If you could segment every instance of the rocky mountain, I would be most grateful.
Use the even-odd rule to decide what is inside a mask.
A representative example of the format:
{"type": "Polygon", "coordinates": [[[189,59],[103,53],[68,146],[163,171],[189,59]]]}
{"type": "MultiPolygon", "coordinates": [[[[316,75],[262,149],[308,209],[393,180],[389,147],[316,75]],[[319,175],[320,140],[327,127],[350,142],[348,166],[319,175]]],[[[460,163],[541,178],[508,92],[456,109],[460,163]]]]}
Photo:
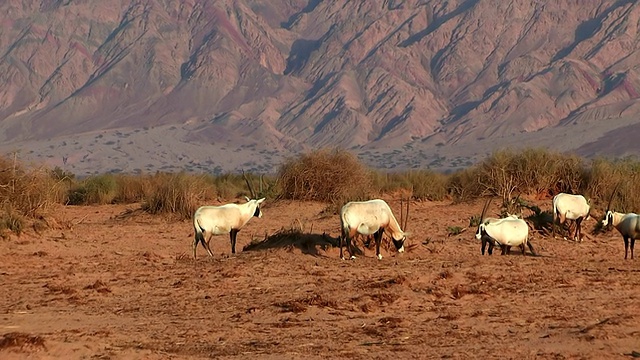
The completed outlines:
{"type": "Polygon", "coordinates": [[[24,159],[63,165],[76,172],[183,170],[228,171],[242,167],[269,172],[282,158],[304,150],[329,147],[349,148],[375,167],[387,168],[408,167],[454,168],[470,164],[498,147],[541,146],[588,156],[626,156],[640,153],[634,130],[639,127],[640,4],[631,0],[558,1],[484,0],[381,0],[377,1],[265,0],[5,0],[0,5],[0,145],[2,152],[19,152],[24,159]]]}

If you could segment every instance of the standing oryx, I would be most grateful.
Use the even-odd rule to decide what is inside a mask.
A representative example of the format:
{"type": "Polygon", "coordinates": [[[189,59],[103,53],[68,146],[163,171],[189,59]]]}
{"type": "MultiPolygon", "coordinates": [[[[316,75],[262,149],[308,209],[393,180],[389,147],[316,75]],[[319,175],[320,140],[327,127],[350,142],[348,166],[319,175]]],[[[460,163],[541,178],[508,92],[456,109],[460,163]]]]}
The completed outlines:
{"type": "MultiPolygon", "coordinates": [[[[356,259],[351,244],[351,240],[355,238],[358,233],[367,236],[373,234],[376,242],[376,253],[378,260],[382,259],[380,252],[380,245],[383,234],[386,229],[391,237],[392,241],[398,252],[404,252],[404,244],[407,233],[400,227],[389,206],[384,200],[378,199],[359,202],[350,202],[344,205],[340,212],[341,227],[340,248],[340,258],[344,260],[343,251],[343,241],[346,241],[347,248],[352,259],[356,259]]],[[[407,201],[406,219],[402,225],[406,229],[409,207],[409,202],[407,201]]],[[[402,222],[402,203],[401,201],[401,224],[402,222]]]]}
{"type": "Polygon", "coordinates": [[[484,206],[480,219],[481,219],[476,232],[476,239],[481,240],[482,244],[481,251],[483,255],[487,242],[489,246],[488,252],[491,256],[494,245],[499,245],[502,250],[502,255],[509,253],[512,246],[518,246],[522,249],[522,254],[525,255],[525,245],[529,247],[530,252],[534,255],[536,254],[528,238],[528,234],[529,228],[527,223],[522,219],[517,218],[514,214],[502,219],[489,219],[484,217],[491,200],[492,199],[488,199],[484,206]]]}
{"type": "Polygon", "coordinates": [[[555,237],[555,231],[556,219],[559,219],[560,225],[564,225],[567,220],[574,220],[576,224],[576,228],[573,237],[574,241],[582,241],[581,234],[581,224],[583,220],[588,220],[590,217],[590,205],[583,195],[575,195],[563,193],[560,193],[553,197],[553,212],[552,237],[555,237]]]}
{"type": "Polygon", "coordinates": [[[612,226],[616,228],[623,237],[625,248],[625,258],[626,260],[628,255],[629,241],[630,240],[631,256],[632,260],[634,256],[634,248],[635,238],[640,236],[640,216],[635,213],[620,213],[611,210],[611,203],[615,194],[618,185],[616,185],[609,201],[602,224],[608,231],[612,226]]]}
{"type": "Polygon", "coordinates": [[[253,217],[262,217],[260,206],[266,198],[255,199],[256,195],[251,185],[243,172],[243,175],[251,193],[253,199],[246,197],[247,202],[242,204],[236,204],[232,203],[219,206],[203,206],[197,209],[193,217],[193,224],[195,232],[194,238],[193,251],[194,259],[196,259],[196,251],[199,241],[212,257],[213,255],[209,243],[214,235],[230,234],[231,250],[235,254],[237,232],[253,217]]]}

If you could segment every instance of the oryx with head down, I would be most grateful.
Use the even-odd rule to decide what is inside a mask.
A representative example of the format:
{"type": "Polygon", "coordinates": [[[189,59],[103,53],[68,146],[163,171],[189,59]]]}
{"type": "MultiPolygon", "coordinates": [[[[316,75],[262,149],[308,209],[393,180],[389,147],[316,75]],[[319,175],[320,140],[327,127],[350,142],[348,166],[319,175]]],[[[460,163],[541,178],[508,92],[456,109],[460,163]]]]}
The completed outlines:
{"type": "Polygon", "coordinates": [[[640,216],[635,213],[621,213],[611,210],[611,203],[615,194],[618,185],[616,185],[609,200],[605,213],[604,219],[602,221],[602,226],[608,230],[614,227],[619,231],[623,238],[625,247],[625,255],[624,259],[627,259],[629,247],[629,243],[630,241],[631,257],[632,260],[634,257],[634,249],[635,239],[640,236],[640,216]]]}
{"type": "Polygon", "coordinates": [[[243,172],[243,175],[253,198],[245,197],[247,203],[239,204],[232,203],[219,206],[203,206],[198,208],[195,212],[193,218],[194,234],[193,251],[194,259],[196,259],[196,250],[199,242],[206,249],[210,256],[213,256],[209,243],[214,235],[230,234],[231,252],[235,254],[236,239],[237,235],[241,228],[245,226],[252,217],[263,217],[260,207],[266,198],[255,199],[256,195],[251,185],[243,172]]]}
{"type": "Polygon", "coordinates": [[[552,237],[555,237],[555,233],[556,219],[558,219],[561,226],[564,225],[567,220],[574,220],[576,227],[573,237],[573,241],[582,241],[581,232],[581,224],[583,220],[588,220],[590,217],[590,205],[584,196],[563,193],[559,193],[553,197],[553,212],[552,233],[552,237]]]}
{"type": "Polygon", "coordinates": [[[488,252],[491,256],[494,245],[501,246],[502,255],[509,253],[512,246],[517,246],[521,248],[523,256],[525,253],[525,247],[527,245],[532,255],[536,255],[532,245],[529,241],[529,227],[525,220],[519,218],[515,215],[511,215],[507,217],[499,219],[489,218],[484,217],[491,201],[491,197],[484,205],[477,230],[475,235],[476,239],[482,241],[481,253],[484,255],[485,247],[488,243],[489,247],[488,252]]]}
{"type": "MultiPolygon", "coordinates": [[[[351,259],[355,259],[354,253],[351,242],[355,238],[358,233],[367,236],[373,234],[376,244],[376,253],[378,260],[382,259],[380,252],[380,245],[385,229],[389,234],[393,243],[399,253],[404,252],[404,244],[407,234],[404,230],[408,219],[409,203],[407,200],[406,218],[402,226],[398,223],[389,206],[384,200],[378,199],[373,200],[349,202],[342,207],[340,212],[341,230],[341,235],[339,244],[340,248],[340,258],[344,260],[343,251],[343,241],[346,241],[347,249],[349,251],[351,259]]],[[[401,224],[402,222],[402,203],[401,201],[401,224]]]]}

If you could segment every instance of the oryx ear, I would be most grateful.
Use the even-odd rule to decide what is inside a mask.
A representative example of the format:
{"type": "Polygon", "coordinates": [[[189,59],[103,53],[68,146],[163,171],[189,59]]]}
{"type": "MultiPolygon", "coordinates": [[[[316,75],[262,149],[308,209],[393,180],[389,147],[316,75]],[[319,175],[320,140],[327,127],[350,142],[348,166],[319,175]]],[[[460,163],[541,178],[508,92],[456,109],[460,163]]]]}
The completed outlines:
{"type": "Polygon", "coordinates": [[[257,202],[259,204],[260,204],[266,199],[264,198],[260,198],[262,199],[258,199],[257,202]]]}
{"type": "Polygon", "coordinates": [[[249,202],[251,199],[249,197],[245,196],[246,201],[249,202]]]}

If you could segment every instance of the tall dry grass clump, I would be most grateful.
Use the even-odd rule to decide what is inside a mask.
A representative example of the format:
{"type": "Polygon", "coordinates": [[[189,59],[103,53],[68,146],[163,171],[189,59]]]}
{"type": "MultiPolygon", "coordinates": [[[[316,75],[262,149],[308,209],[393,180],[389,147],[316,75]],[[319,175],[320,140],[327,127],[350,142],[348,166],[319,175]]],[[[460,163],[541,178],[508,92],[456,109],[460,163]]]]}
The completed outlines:
{"type": "Polygon", "coordinates": [[[318,150],[286,161],[280,168],[278,172],[278,183],[280,187],[280,197],[285,199],[322,201],[337,204],[352,200],[363,199],[369,196],[372,190],[372,182],[370,172],[353,154],[343,150],[318,150]]]}
{"type": "Polygon", "coordinates": [[[190,175],[183,173],[172,174],[164,173],[158,173],[151,178],[154,190],[146,198],[143,203],[143,209],[152,214],[173,214],[177,216],[181,219],[190,219],[197,208],[204,202],[215,197],[216,193],[215,187],[207,180],[206,176],[200,176],[190,175]]]}
{"type": "Polygon", "coordinates": [[[53,205],[62,201],[64,194],[64,182],[52,176],[51,172],[43,168],[27,170],[14,159],[9,159],[5,157],[0,157],[0,231],[8,229],[18,234],[22,232],[28,219],[35,219],[47,215],[53,205]]]}
{"type": "Polygon", "coordinates": [[[612,206],[616,211],[627,212],[640,212],[640,190],[637,185],[640,184],[640,163],[630,159],[623,159],[612,161],[601,159],[595,159],[592,163],[587,176],[587,192],[599,200],[599,204],[605,208],[612,195],[613,190],[617,187],[616,193],[612,200],[612,206]]]}

